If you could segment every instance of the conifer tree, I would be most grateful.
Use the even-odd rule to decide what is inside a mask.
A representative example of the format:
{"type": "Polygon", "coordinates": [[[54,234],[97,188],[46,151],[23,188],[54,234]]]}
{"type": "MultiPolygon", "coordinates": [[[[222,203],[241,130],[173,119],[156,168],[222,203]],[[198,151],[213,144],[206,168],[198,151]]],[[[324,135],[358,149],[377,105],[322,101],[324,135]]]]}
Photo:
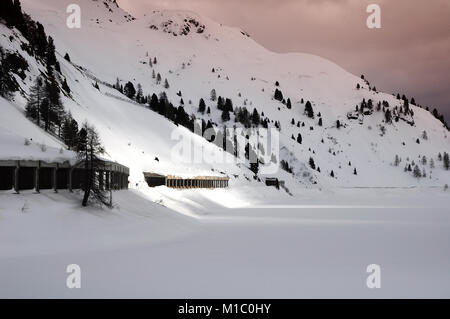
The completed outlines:
{"type": "Polygon", "coordinates": [[[284,99],[283,94],[279,89],[276,89],[274,95],[274,99],[280,101],[282,101],[284,99]]]}
{"type": "Polygon", "coordinates": [[[78,143],[78,123],[72,117],[70,113],[69,113],[64,120],[62,128],[62,137],[65,143],[68,147],[70,149],[72,149],[76,147],[78,143]]]}
{"type": "Polygon", "coordinates": [[[204,113],[206,109],[206,105],[204,100],[202,97],[199,102],[199,105],[198,112],[203,113],[204,113]]]}
{"type": "Polygon", "coordinates": [[[71,91],[69,86],[68,86],[66,78],[65,77],[62,84],[62,88],[66,93],[66,94],[70,95],[71,91]]]}
{"type": "Polygon", "coordinates": [[[90,200],[96,203],[111,207],[112,204],[101,184],[100,172],[104,170],[104,161],[99,157],[105,153],[105,150],[101,143],[99,135],[95,128],[84,122],[82,132],[83,137],[79,139],[78,148],[78,158],[84,163],[85,173],[84,196],[83,195],[82,206],[87,207],[90,200]]]}
{"type": "Polygon", "coordinates": [[[159,103],[158,98],[156,94],[152,94],[150,102],[150,107],[153,111],[157,111],[159,106],[159,103]]]}
{"type": "Polygon", "coordinates": [[[385,122],[388,123],[392,123],[392,114],[390,110],[388,109],[386,109],[385,114],[385,122]]]}
{"type": "Polygon", "coordinates": [[[305,114],[310,118],[314,118],[314,113],[311,102],[309,101],[307,101],[305,107],[305,114]]]}
{"type": "Polygon", "coordinates": [[[227,98],[226,97],[224,108],[229,112],[233,112],[233,103],[231,99],[227,98]]]}
{"type": "Polygon", "coordinates": [[[128,98],[132,99],[134,98],[136,94],[136,90],[132,82],[128,81],[125,86],[124,89],[124,93],[128,98]]]}
{"type": "Polygon", "coordinates": [[[311,157],[310,156],[309,162],[309,166],[314,170],[316,169],[316,166],[313,158],[311,157]]]}
{"type": "Polygon", "coordinates": [[[228,110],[226,109],[225,108],[222,112],[222,116],[221,117],[224,122],[226,122],[230,120],[230,114],[228,110]]]}
{"type": "Polygon", "coordinates": [[[449,154],[446,152],[444,152],[443,160],[444,166],[445,169],[448,170],[450,169],[450,161],[449,154]]]}
{"type": "Polygon", "coordinates": [[[223,110],[224,108],[224,102],[222,97],[220,96],[219,95],[217,102],[217,107],[219,110],[223,110]]]}
{"type": "Polygon", "coordinates": [[[414,168],[413,174],[415,176],[413,177],[420,178],[422,177],[422,173],[419,167],[416,165],[414,168]]]}
{"type": "Polygon", "coordinates": [[[256,109],[255,107],[252,114],[252,122],[254,125],[259,126],[260,122],[260,116],[257,110],[256,109]]]}
{"type": "Polygon", "coordinates": [[[215,101],[217,100],[217,96],[215,88],[214,90],[213,88],[210,94],[210,97],[211,101],[215,101]]]}
{"type": "Polygon", "coordinates": [[[139,82],[137,85],[136,97],[135,98],[138,103],[142,103],[143,95],[142,85],[139,82]]]}
{"type": "Polygon", "coordinates": [[[45,92],[45,88],[41,77],[37,77],[34,84],[31,88],[28,102],[26,106],[26,115],[32,119],[36,120],[38,126],[40,126],[41,117],[42,111],[42,105],[46,97],[45,92]]]}

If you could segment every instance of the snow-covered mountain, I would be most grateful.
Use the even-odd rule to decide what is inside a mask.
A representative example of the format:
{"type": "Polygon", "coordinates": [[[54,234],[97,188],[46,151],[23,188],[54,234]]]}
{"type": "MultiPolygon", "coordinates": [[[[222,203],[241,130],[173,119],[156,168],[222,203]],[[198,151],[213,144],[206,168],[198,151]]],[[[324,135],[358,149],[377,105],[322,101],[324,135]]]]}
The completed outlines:
{"type": "MultiPolygon", "coordinates": [[[[297,53],[281,54],[273,53],[257,43],[243,30],[224,26],[192,12],[178,11],[156,11],[147,13],[143,18],[136,19],[123,10],[112,0],[80,0],[81,29],[69,29],[66,24],[68,0],[21,0],[23,11],[44,25],[46,33],[54,38],[62,75],[66,79],[72,94],[63,98],[64,106],[80,124],[86,120],[95,125],[110,157],[131,168],[131,185],[142,185],[144,171],[191,176],[210,174],[224,174],[231,177],[231,186],[259,190],[248,192],[289,196],[282,190],[278,193],[253,180],[249,167],[232,163],[182,163],[172,152],[177,142],[170,137],[175,129],[192,138],[194,146],[217,152],[217,147],[186,129],[177,127],[165,118],[142,105],[137,105],[106,84],[131,82],[135,85],[140,84],[145,95],[165,93],[176,108],[182,99],[187,113],[214,123],[217,128],[232,127],[235,123],[235,114],[224,124],[216,101],[211,100],[210,92],[214,89],[218,96],[231,99],[235,108],[246,107],[250,113],[256,109],[263,119],[267,117],[269,129],[278,121],[280,128],[280,158],[289,164],[292,174],[281,169],[274,175],[285,181],[292,194],[299,195],[303,187],[442,186],[450,182],[450,176],[437,155],[450,151],[448,131],[441,122],[426,110],[410,103],[408,113],[403,110],[404,101],[391,94],[377,92],[371,83],[318,56],[297,53]],[[417,178],[409,171],[404,171],[409,165],[418,167],[427,177],[417,178]],[[198,113],[198,104],[202,97],[212,112],[198,113]],[[315,117],[307,117],[304,107],[309,100],[315,117]],[[274,98],[276,90],[281,92],[285,103],[274,98]],[[392,123],[386,123],[386,110],[392,113],[392,123]],[[363,112],[355,111],[357,104],[359,110],[364,99],[366,107],[363,112]],[[153,73],[162,75],[162,83],[157,83],[153,73]],[[314,159],[315,169],[310,166],[310,158],[314,159]],[[71,62],[62,58],[67,52],[71,62]],[[99,90],[92,86],[96,81],[99,85],[99,90]],[[302,144],[295,139],[301,134],[302,144]],[[395,165],[396,154],[401,162],[395,165]],[[163,87],[166,78],[169,86],[163,87]]],[[[3,114],[0,123],[0,141],[8,134],[15,134],[17,142],[23,144],[23,138],[32,138],[57,149],[62,146],[54,138],[43,133],[17,112],[24,109],[30,86],[45,67],[21,48],[21,43],[25,41],[19,32],[0,24],[0,45],[6,50],[20,53],[30,64],[24,80],[16,78],[22,89],[11,102],[1,99],[3,114]]],[[[170,190],[147,191],[157,197],[167,195],[170,190]]],[[[245,200],[245,192],[235,192],[231,197],[245,200]]]]}

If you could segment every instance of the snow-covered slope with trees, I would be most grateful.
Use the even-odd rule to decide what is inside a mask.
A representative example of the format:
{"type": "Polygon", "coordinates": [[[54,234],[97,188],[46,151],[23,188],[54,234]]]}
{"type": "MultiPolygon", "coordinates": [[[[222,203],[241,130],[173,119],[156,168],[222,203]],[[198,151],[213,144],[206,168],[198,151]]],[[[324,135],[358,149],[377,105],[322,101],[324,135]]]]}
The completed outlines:
{"type": "MultiPolygon", "coordinates": [[[[259,45],[245,31],[224,26],[191,12],[177,11],[154,11],[136,20],[112,1],[80,0],[81,14],[81,29],[71,29],[66,26],[68,0],[22,0],[22,10],[44,25],[47,34],[53,37],[61,70],[58,83],[66,82],[72,92],[61,97],[64,107],[80,125],[86,120],[97,127],[109,157],[131,168],[130,183],[142,188],[144,171],[186,176],[209,175],[226,175],[231,177],[231,186],[246,190],[249,197],[257,193],[278,196],[288,196],[282,189],[279,193],[253,180],[253,174],[246,165],[184,162],[172,153],[177,141],[171,139],[174,129],[192,138],[195,146],[214,152],[220,151],[216,146],[149,109],[150,95],[164,93],[175,108],[182,106],[187,114],[211,123],[216,129],[243,125],[239,123],[280,128],[280,159],[287,163],[275,175],[284,181],[292,194],[298,195],[303,187],[440,186],[450,183],[450,176],[441,157],[450,150],[447,128],[431,112],[415,105],[414,101],[379,92],[365,79],[348,73],[337,65],[320,57],[301,53],[276,54],[259,45]],[[124,87],[129,80],[135,89],[142,88],[143,97],[136,103],[108,84],[124,87]],[[218,96],[232,101],[234,112],[229,112],[230,120],[223,120],[225,111],[218,109],[218,96]],[[205,100],[205,111],[199,112],[199,99],[205,100]],[[416,164],[423,178],[414,177],[416,164]],[[248,111],[248,119],[243,111],[244,106],[248,111]],[[71,61],[63,58],[67,53],[71,61]],[[304,111],[307,104],[312,108],[304,111]]],[[[21,88],[6,108],[6,120],[0,122],[0,134],[14,126],[14,134],[18,135],[17,143],[34,136],[33,140],[58,148],[62,146],[51,136],[37,131],[25,116],[17,117],[17,109],[24,111],[30,89],[39,73],[45,72],[45,66],[21,49],[23,38],[20,33],[0,24],[0,44],[5,50],[21,54],[29,64],[25,79],[16,78],[21,88]]],[[[169,190],[161,188],[156,190],[143,190],[156,198],[169,196],[169,190]]],[[[230,191],[236,201],[246,196],[240,191],[230,191]]]]}

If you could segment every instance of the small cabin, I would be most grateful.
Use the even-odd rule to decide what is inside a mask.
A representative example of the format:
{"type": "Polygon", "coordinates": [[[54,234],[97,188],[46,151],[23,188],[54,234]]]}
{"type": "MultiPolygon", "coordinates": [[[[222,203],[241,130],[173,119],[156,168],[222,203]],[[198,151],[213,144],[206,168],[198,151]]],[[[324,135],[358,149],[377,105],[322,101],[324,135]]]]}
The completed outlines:
{"type": "Polygon", "coordinates": [[[158,174],[152,173],[145,173],[145,179],[149,187],[153,187],[164,186],[166,185],[166,176],[158,174]]]}
{"type": "Polygon", "coordinates": [[[265,181],[266,186],[273,186],[277,188],[278,190],[280,187],[280,182],[278,178],[266,178],[265,181]]]}

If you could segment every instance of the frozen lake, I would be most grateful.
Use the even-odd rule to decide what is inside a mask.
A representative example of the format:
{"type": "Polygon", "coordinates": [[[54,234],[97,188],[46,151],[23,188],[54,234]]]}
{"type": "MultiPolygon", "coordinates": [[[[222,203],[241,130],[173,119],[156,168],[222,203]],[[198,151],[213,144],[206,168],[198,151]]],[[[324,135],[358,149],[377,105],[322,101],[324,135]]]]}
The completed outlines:
{"type": "MultiPolygon", "coordinates": [[[[426,195],[431,199],[419,206],[420,195],[409,201],[402,197],[403,191],[397,191],[396,200],[377,203],[368,196],[365,205],[354,201],[344,205],[345,196],[339,196],[328,205],[319,205],[311,199],[301,204],[290,203],[252,208],[218,209],[197,219],[185,217],[155,204],[149,213],[140,211],[143,204],[148,207],[148,202],[134,191],[117,194],[121,208],[109,213],[81,213],[70,203],[62,213],[59,202],[48,205],[45,212],[38,210],[40,203],[28,198],[40,199],[34,195],[17,195],[28,200],[29,212],[19,213],[13,211],[20,208],[16,197],[13,202],[9,194],[1,194],[0,217],[0,297],[51,297],[74,298],[82,297],[193,298],[250,298],[357,297],[361,298],[450,297],[450,217],[448,197],[426,195]],[[82,269],[82,289],[67,289],[66,284],[66,267],[70,264],[78,264],[82,269]],[[381,265],[381,289],[369,289],[366,284],[367,266],[373,264],[381,265]]],[[[71,195],[46,194],[48,198],[71,195]]]]}

